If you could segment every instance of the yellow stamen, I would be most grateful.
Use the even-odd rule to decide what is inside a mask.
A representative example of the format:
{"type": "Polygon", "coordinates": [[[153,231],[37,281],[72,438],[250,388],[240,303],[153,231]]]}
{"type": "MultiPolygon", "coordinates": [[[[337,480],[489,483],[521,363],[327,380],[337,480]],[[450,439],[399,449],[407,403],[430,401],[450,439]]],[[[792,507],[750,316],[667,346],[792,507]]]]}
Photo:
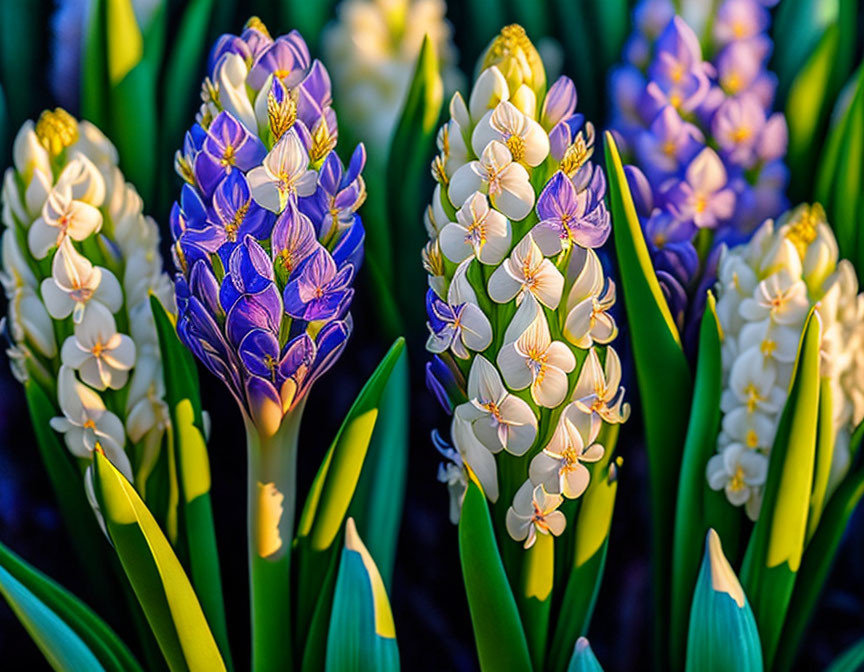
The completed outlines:
{"type": "Polygon", "coordinates": [[[731,491],[737,492],[743,489],[746,485],[744,478],[745,476],[743,468],[739,465],[729,482],[728,486],[731,491]]]}
{"type": "Polygon", "coordinates": [[[752,449],[757,447],[758,443],[758,436],[754,429],[750,429],[747,433],[745,439],[745,443],[747,447],[752,449]]]}

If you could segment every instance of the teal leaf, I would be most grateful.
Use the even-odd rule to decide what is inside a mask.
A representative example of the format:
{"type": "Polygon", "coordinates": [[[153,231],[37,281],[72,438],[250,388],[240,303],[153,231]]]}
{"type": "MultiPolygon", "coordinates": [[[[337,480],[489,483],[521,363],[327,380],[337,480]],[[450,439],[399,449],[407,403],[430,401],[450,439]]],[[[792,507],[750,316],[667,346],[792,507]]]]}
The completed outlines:
{"type": "Polygon", "coordinates": [[[395,626],[385,587],[374,561],[357,532],[353,519],[348,517],[345,528],[345,541],[333,598],[329,632],[327,642],[325,671],[330,672],[397,672],[400,668],[395,626]]]}
{"type": "Polygon", "coordinates": [[[686,672],[763,672],[762,651],[755,620],[743,589],[723,552],[720,538],[712,528],[707,535],[704,557],[693,597],[687,647],[686,672]]]}
{"type": "Polygon", "coordinates": [[[125,645],[110,628],[86,605],[51,579],[35,569],[0,543],[0,590],[45,655],[56,669],[72,670],[83,669],[104,669],[110,672],[138,672],[143,670],[125,645]],[[98,661],[99,668],[57,667],[52,661],[67,658],[69,653],[61,650],[70,641],[79,651],[82,646],[98,661]]]}
{"type": "Polygon", "coordinates": [[[590,645],[588,639],[584,637],[580,637],[577,641],[574,647],[573,654],[566,672],[604,672],[590,645]]]}

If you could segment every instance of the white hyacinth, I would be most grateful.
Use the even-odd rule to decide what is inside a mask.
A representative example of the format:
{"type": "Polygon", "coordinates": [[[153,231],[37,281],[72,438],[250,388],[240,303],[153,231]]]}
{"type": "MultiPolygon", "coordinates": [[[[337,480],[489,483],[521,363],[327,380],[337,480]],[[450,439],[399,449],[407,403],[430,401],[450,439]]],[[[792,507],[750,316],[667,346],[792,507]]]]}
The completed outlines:
{"type": "Polygon", "coordinates": [[[838,259],[838,246],[820,205],[801,205],[783,216],[775,225],[770,219],[761,226],[749,243],[724,252],[719,263],[716,308],[723,334],[722,357],[723,371],[722,428],[718,438],[718,454],[707,463],[707,481],[714,490],[724,489],[729,501],[736,506],[744,505],[749,518],[758,518],[774,436],[787,396],[802,330],[811,307],[815,305],[823,324],[821,375],[830,381],[835,440],[829,490],[848,469],[851,432],[864,417],[864,295],[859,295],[857,277],[850,261],[838,259]]]}
{"type": "Polygon", "coordinates": [[[132,465],[146,463],[159,447],[168,418],[158,340],[150,305],[151,291],[173,312],[173,291],[158,249],[159,235],[155,222],[142,214],[142,200],[117,167],[117,151],[104,135],[89,122],[78,122],[62,109],[44,112],[37,123],[26,121],[15,139],[13,150],[14,167],[7,169],[3,183],[2,281],[9,303],[8,320],[9,354],[15,376],[23,383],[32,378],[54,397],[58,415],[50,425],[63,435],[71,454],[87,459],[98,446],[131,481],[135,480],[132,465]]]}
{"type": "Polygon", "coordinates": [[[461,82],[461,74],[456,66],[457,54],[452,37],[452,27],[445,17],[447,8],[444,0],[343,0],[337,8],[338,19],[326,28],[323,35],[323,48],[336,92],[350,114],[351,130],[370,147],[370,160],[385,159],[388,144],[404,102],[424,37],[428,35],[438,54],[446,90],[455,90],[461,82]]]}
{"type": "Polygon", "coordinates": [[[593,163],[594,130],[575,113],[576,91],[571,80],[563,76],[548,89],[540,56],[520,26],[506,26],[487,50],[468,102],[457,92],[450,101],[450,119],[441,127],[432,172],[437,184],[424,220],[429,239],[422,255],[429,276],[428,315],[431,389],[453,409],[450,437],[456,450],[438,449],[451,461],[441,467],[439,479],[451,486],[451,512],[459,512],[469,469],[493,503],[501,497],[510,505],[505,524],[511,537],[530,548],[538,533],[560,535],[567,522],[557,507],[566,499],[580,498],[588,486],[594,467],[614,446],[603,446],[601,429],[628,419],[619,359],[611,344],[619,331],[609,311],[615,303],[615,284],[606,276],[595,249],[603,245],[611,229],[605,203],[605,176],[593,163]],[[518,460],[520,483],[499,483],[502,459],[513,465],[518,460]]]}

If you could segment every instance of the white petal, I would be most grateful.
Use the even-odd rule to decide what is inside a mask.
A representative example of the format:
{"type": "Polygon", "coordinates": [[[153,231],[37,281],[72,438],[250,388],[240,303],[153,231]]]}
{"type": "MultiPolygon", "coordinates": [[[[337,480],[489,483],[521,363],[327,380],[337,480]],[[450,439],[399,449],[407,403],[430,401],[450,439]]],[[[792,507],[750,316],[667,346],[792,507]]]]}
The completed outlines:
{"type": "Polygon", "coordinates": [[[504,345],[500,350],[496,361],[505,381],[510,388],[516,390],[521,390],[527,388],[532,382],[532,376],[530,370],[526,364],[525,359],[517,352],[515,343],[510,343],[504,345]]]}
{"type": "Polygon", "coordinates": [[[490,298],[497,303],[507,303],[513,299],[519,292],[522,288],[522,284],[506,271],[506,264],[501,264],[492,274],[488,282],[487,288],[490,298]]]}
{"type": "Polygon", "coordinates": [[[58,228],[48,225],[41,216],[34,221],[28,232],[28,247],[33,256],[37,259],[43,259],[47,254],[49,250],[57,244],[61,232],[58,228]]]}
{"type": "Polygon", "coordinates": [[[232,53],[226,53],[216,65],[216,80],[218,84],[220,102],[225,110],[229,111],[233,116],[246,126],[251,133],[257,134],[257,125],[255,113],[246,91],[247,66],[244,60],[240,55],[232,53]]]}
{"type": "Polygon", "coordinates": [[[590,479],[590,473],[587,468],[580,464],[575,464],[564,476],[561,494],[568,499],[574,499],[579,497],[583,494],[589,483],[590,479]]]}
{"type": "Polygon", "coordinates": [[[75,304],[68,294],[58,287],[53,278],[47,278],[42,282],[41,289],[41,295],[48,313],[55,319],[62,320],[72,314],[75,304]]]}
{"type": "Polygon", "coordinates": [[[461,317],[461,337],[466,347],[477,352],[485,350],[492,343],[492,328],[487,317],[477,305],[469,303],[464,307],[461,317]]]}
{"type": "Polygon", "coordinates": [[[544,377],[541,380],[535,381],[531,388],[532,397],[537,404],[549,408],[555,408],[563,402],[567,394],[568,388],[568,380],[566,375],[562,370],[552,366],[547,366],[544,377]]]}
{"type": "Polygon", "coordinates": [[[519,221],[525,218],[533,208],[535,200],[535,195],[525,168],[519,164],[512,163],[498,176],[502,192],[495,194],[490,193],[490,199],[495,207],[511,220],[519,221]]]}
{"type": "Polygon", "coordinates": [[[442,252],[447,258],[456,263],[460,263],[472,255],[473,251],[471,245],[466,242],[467,230],[461,225],[454,223],[448,223],[441,231],[439,238],[439,242],[442,252]]]}
{"type": "Polygon", "coordinates": [[[509,89],[505,78],[496,65],[481,72],[472,90],[469,101],[469,110],[472,119],[479,120],[488,109],[493,108],[501,101],[509,99],[509,89]]]}
{"type": "Polygon", "coordinates": [[[247,177],[253,198],[258,205],[272,212],[277,213],[281,212],[282,207],[281,196],[278,188],[267,171],[263,166],[258,166],[247,172],[247,177]]]}
{"type": "Polygon", "coordinates": [[[555,536],[560,536],[564,531],[566,527],[566,518],[561,511],[554,511],[545,515],[545,521],[551,533],[555,536]]]}
{"type": "Polygon", "coordinates": [[[448,196],[453,206],[458,209],[476,192],[485,190],[485,186],[478,172],[480,165],[478,161],[472,161],[460,167],[452,176],[448,189],[448,196]]]}

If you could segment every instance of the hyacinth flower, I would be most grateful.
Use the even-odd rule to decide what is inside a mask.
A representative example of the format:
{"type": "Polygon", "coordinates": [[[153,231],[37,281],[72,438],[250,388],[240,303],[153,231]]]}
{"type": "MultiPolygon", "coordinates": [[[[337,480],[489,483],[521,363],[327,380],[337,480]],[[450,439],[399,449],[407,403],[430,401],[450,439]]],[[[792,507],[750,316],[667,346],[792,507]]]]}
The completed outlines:
{"type": "Polygon", "coordinates": [[[864,418],[864,357],[861,353],[864,334],[864,295],[859,295],[855,269],[847,259],[838,260],[837,242],[820,205],[801,205],[778,220],[765,222],[747,245],[736,247],[723,254],[718,267],[717,313],[723,333],[723,370],[722,425],[717,440],[718,454],[709,461],[706,474],[710,488],[724,491],[731,505],[744,507],[750,519],[758,519],[771,451],[781,413],[787,397],[802,330],[809,311],[815,306],[822,322],[822,395],[830,398],[831,415],[827,435],[833,439],[821,498],[829,498],[850,467],[852,431],[864,418]]]}
{"type": "Polygon", "coordinates": [[[771,48],[768,11],[759,0],[724,0],[717,9],[716,21],[708,22],[695,5],[682,7],[683,16],[676,16],[673,3],[662,0],[642,0],[633,11],[635,29],[624,48],[625,63],[614,69],[610,76],[612,104],[611,126],[624,156],[628,180],[648,248],[663,293],[679,332],[687,328],[687,344],[692,344],[704,301],[704,292],[713,280],[719,244],[744,242],[765,218],[779,215],[785,207],[787,127],[782,113],[771,113],[777,80],[765,67],[771,48]]]}
{"type": "MultiPolygon", "coordinates": [[[[142,588],[136,570],[151,561],[133,539],[129,515],[149,518],[148,541],[161,546],[159,562],[175,563],[179,583],[194,584],[204,599],[189,598],[190,618],[184,627],[198,628],[205,612],[210,624],[200,632],[202,647],[221,659],[212,634],[225,647],[225,624],[209,494],[209,468],[204,437],[207,422],[193,379],[178,385],[177,376],[165,363],[184,351],[176,338],[166,339],[175,310],[173,286],[162,265],[157,224],[143,213],[143,201],[117,166],[117,150],[97,127],[58,108],[22,125],[13,145],[14,165],[6,170],[3,183],[2,283],[8,300],[8,313],[3,320],[13,374],[24,386],[39,452],[95,594],[104,597],[102,608],[115,619],[122,618],[116,591],[142,588]],[[137,547],[137,565],[127,564],[129,546],[137,547]],[[120,500],[109,495],[112,485],[126,491],[120,500]],[[174,554],[176,550],[186,559],[189,579],[174,554]],[[134,499],[141,507],[137,515],[126,509],[134,499]],[[116,576],[108,567],[126,570],[116,576]]],[[[137,595],[148,619],[156,612],[152,596],[137,595]]],[[[177,624],[167,623],[156,634],[168,635],[177,624]]]]}
{"type": "Polygon", "coordinates": [[[861,497],[864,478],[859,459],[863,417],[861,341],[864,305],[852,263],[839,259],[837,243],[820,205],[800,205],[775,221],[767,220],[747,243],[720,250],[717,278],[701,324],[691,410],[683,444],[673,522],[670,640],[670,668],[683,669],[688,612],[698,570],[698,557],[689,541],[709,528],[716,528],[745,590],[758,626],[765,669],[789,669],[827,576],[845,526],[861,497]]]}
{"type": "Polygon", "coordinates": [[[10,308],[6,322],[11,367],[19,382],[34,381],[45,388],[59,412],[50,425],[62,435],[70,452],[88,465],[95,449],[101,449],[121,472],[143,490],[168,422],[158,338],[150,311],[150,291],[173,312],[173,299],[169,277],[163,273],[156,223],[142,214],[142,201],[117,168],[117,150],[94,125],[76,120],[60,108],[42,113],[37,123],[26,122],[16,137],[13,150],[14,166],[6,170],[3,188],[2,280],[10,308]]]}
{"type": "Polygon", "coordinates": [[[552,578],[553,554],[569,552],[555,537],[577,538],[591,526],[607,531],[614,496],[616,464],[612,459],[618,425],[628,418],[619,359],[612,344],[619,332],[610,311],[615,301],[615,285],[605,273],[595,250],[606,242],[612,227],[605,203],[606,177],[592,162],[594,130],[576,111],[576,90],[571,80],[562,76],[547,90],[542,60],[520,25],[506,26],[487,49],[468,100],[456,92],[450,103],[450,119],[440,128],[432,172],[437,184],[424,222],[430,239],[422,254],[427,273],[428,350],[433,356],[426,370],[430,389],[452,417],[448,442],[435,433],[435,444],[447,460],[438,473],[451,495],[451,518],[459,520],[464,569],[484,525],[491,524],[485,499],[492,504],[498,545],[511,581],[518,587],[523,570],[543,590],[516,590],[523,625],[490,633],[480,621],[478,599],[514,600],[509,585],[465,574],[481,666],[492,670],[501,656],[533,661],[534,669],[564,669],[589,615],[573,605],[572,590],[592,590],[601,576],[588,558],[599,549],[585,547],[577,553],[576,574],[552,578]],[[568,591],[557,628],[548,628],[552,590],[561,595],[568,591]]]}
{"type": "MultiPolygon", "coordinates": [[[[294,622],[300,633],[305,633],[312,615],[305,591],[327,577],[301,581],[296,620],[289,595],[296,498],[297,437],[310,387],[340,358],[352,330],[353,283],[363,257],[364,227],[356,212],[365,197],[363,144],[357,146],[346,166],[335,153],[339,130],[332,104],[329,74],[320,61],[312,59],[305,42],[297,31],[273,39],[261,22],[253,17],[240,35],[222,35],[210,54],[199,113],[176,157],[176,169],[185,182],[171,213],[172,250],[178,271],[175,280],[179,337],[212,374],[222,380],[236,400],[246,426],[249,460],[249,544],[253,623],[253,666],[259,670],[290,666],[294,652],[285,643],[285,625],[294,622]]],[[[396,346],[384,375],[371,389],[378,396],[402,348],[396,346]]],[[[318,558],[311,570],[301,553],[301,573],[328,567],[329,557],[318,558]]],[[[342,428],[343,441],[361,441],[361,435],[342,428]]],[[[322,548],[316,535],[312,550],[330,552],[333,536],[322,548]]],[[[346,499],[343,517],[354,487],[333,494],[346,499]]],[[[304,518],[314,514],[317,498],[304,509],[304,518]]],[[[304,634],[297,635],[300,657],[307,642],[304,634]]],[[[300,536],[310,536],[309,525],[301,520],[300,536]]],[[[327,457],[320,473],[326,474],[333,456],[327,457]]]]}

